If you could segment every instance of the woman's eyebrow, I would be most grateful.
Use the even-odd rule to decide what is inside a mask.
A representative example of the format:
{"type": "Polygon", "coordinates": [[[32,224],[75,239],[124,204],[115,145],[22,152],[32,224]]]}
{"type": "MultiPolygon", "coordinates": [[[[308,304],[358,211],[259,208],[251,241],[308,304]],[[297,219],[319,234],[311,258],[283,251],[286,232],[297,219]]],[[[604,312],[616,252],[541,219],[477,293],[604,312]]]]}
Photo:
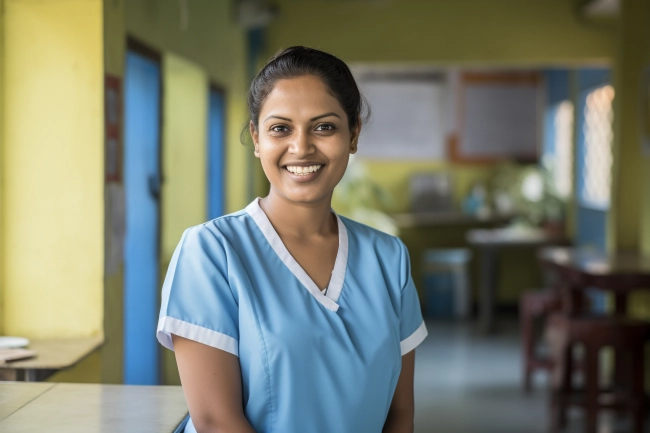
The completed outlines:
{"type": "Polygon", "coordinates": [[[340,119],[341,117],[337,114],[333,112],[329,112],[315,117],[310,119],[310,121],[314,121],[322,118],[330,116],[334,116],[340,119]]]}
{"type": "Polygon", "coordinates": [[[265,122],[270,119],[273,118],[274,118],[291,122],[291,119],[275,115],[271,115],[269,116],[262,121],[265,122]]]}
{"type": "MultiPolygon", "coordinates": [[[[342,118],[337,114],[333,112],[330,112],[311,118],[310,121],[314,121],[322,118],[330,116],[334,116],[340,119],[342,118]]],[[[268,120],[272,118],[288,121],[290,122],[292,120],[288,118],[275,115],[270,115],[261,122],[265,122],[268,120]]]]}

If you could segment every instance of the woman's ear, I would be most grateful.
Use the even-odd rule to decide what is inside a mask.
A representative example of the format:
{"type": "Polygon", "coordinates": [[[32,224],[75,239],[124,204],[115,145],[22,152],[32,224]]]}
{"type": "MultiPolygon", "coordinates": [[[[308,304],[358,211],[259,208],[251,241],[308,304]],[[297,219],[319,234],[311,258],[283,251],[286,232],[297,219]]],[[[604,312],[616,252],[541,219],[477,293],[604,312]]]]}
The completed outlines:
{"type": "Polygon", "coordinates": [[[254,155],[258,158],[260,157],[259,152],[259,134],[254,125],[253,121],[251,120],[249,124],[249,131],[253,142],[254,148],[254,155]]]}
{"type": "Polygon", "coordinates": [[[353,128],[351,132],[351,136],[350,153],[353,154],[357,152],[358,146],[358,140],[361,128],[361,118],[359,117],[357,121],[357,125],[353,128]]]}

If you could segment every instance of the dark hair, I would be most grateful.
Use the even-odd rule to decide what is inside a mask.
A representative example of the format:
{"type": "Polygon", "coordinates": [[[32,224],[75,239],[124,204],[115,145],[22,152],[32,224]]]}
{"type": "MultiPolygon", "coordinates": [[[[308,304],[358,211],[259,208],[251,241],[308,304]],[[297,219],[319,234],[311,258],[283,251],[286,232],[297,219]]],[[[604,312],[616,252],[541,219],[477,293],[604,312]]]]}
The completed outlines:
{"type": "Polygon", "coordinates": [[[369,108],[357,85],[349,68],[342,60],[330,54],[311,48],[300,46],[294,46],[277,52],[258,73],[253,80],[249,90],[247,102],[250,119],[257,128],[262,105],[273,89],[278,80],[300,77],[306,75],[313,75],[321,79],[330,93],[337,99],[348,117],[349,126],[351,130],[358,125],[360,117],[363,116],[365,122],[369,115],[369,108]]]}

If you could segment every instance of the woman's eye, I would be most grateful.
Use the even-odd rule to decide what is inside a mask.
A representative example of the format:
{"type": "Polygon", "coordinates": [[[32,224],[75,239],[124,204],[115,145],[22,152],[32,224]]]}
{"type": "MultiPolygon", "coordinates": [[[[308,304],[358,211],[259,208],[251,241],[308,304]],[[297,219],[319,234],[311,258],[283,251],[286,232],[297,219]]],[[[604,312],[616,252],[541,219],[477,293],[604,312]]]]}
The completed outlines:
{"type": "Polygon", "coordinates": [[[269,129],[273,132],[287,132],[288,130],[288,128],[286,126],[282,125],[276,125],[274,126],[273,126],[269,129]]]}
{"type": "Polygon", "coordinates": [[[336,129],[336,128],[334,125],[330,124],[321,124],[316,127],[316,130],[321,131],[332,131],[336,129]]]}

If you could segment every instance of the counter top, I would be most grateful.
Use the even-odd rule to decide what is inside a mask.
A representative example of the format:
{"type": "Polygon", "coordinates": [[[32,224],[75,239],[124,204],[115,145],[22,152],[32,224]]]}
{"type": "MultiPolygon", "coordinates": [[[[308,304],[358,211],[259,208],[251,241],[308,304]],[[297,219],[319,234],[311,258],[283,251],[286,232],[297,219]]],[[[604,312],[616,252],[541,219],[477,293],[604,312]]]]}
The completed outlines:
{"type": "Polygon", "coordinates": [[[177,386],[140,386],[89,384],[0,382],[0,432],[27,433],[46,431],[52,433],[70,433],[133,432],[144,433],[173,432],[188,412],[182,388],[177,386]]]}

